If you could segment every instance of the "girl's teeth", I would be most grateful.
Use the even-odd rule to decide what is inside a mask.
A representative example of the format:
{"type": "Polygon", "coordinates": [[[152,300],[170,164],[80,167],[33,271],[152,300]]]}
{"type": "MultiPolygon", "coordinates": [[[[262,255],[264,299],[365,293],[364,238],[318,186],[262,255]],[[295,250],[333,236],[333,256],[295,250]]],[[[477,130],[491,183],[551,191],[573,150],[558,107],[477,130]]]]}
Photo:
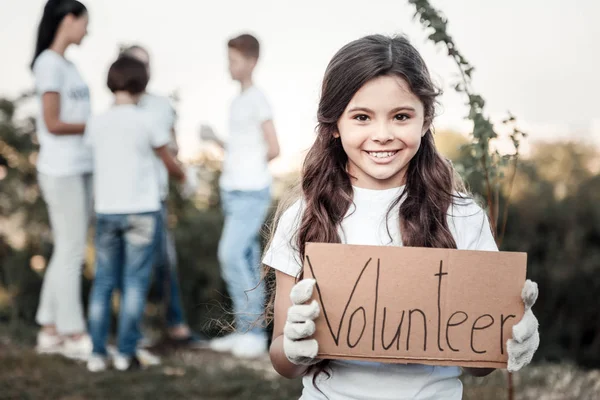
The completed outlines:
{"type": "Polygon", "coordinates": [[[394,152],[370,152],[369,154],[377,158],[384,158],[393,156],[396,153],[394,152]]]}

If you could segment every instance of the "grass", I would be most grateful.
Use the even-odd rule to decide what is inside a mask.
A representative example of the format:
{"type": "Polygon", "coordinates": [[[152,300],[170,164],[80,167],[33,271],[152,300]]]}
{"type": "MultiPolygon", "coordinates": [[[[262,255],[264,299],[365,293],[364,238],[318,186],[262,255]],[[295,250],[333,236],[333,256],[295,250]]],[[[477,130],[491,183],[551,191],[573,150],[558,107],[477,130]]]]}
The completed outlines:
{"type": "MultiPolygon", "coordinates": [[[[206,351],[171,351],[163,355],[163,366],[127,373],[109,372],[97,374],[88,373],[84,365],[70,361],[58,356],[39,356],[32,350],[35,332],[32,328],[19,325],[10,329],[5,324],[0,326],[0,400],[74,400],[109,399],[113,400],[178,399],[218,400],[225,399],[248,400],[269,400],[298,399],[301,392],[301,380],[289,380],[279,377],[273,370],[268,360],[243,361],[206,351]]],[[[600,399],[600,371],[583,371],[572,365],[539,365],[530,367],[515,375],[515,400],[587,400],[600,399]]],[[[464,400],[506,400],[506,373],[497,371],[485,378],[464,377],[464,400]]]]}

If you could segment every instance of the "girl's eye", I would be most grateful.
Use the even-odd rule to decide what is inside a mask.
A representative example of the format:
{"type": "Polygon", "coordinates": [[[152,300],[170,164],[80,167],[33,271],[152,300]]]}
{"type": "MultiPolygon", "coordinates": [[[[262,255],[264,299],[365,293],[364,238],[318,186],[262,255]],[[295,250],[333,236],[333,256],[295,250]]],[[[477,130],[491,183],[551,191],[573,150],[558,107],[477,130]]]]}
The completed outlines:
{"type": "Polygon", "coordinates": [[[410,118],[410,116],[406,114],[397,114],[394,118],[399,121],[405,121],[410,118]]]}
{"type": "Polygon", "coordinates": [[[363,114],[355,115],[353,119],[363,122],[368,121],[369,117],[367,115],[363,114]]]}

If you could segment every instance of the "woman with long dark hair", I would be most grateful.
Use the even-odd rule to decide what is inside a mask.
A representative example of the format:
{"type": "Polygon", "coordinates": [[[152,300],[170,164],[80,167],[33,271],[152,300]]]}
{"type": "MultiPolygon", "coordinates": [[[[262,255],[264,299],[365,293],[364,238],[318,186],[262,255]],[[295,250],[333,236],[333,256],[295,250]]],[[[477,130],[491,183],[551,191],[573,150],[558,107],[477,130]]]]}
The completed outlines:
{"type": "Polygon", "coordinates": [[[65,58],[66,49],[72,45],[79,45],[87,33],[88,15],[86,7],[77,0],[50,0],[46,3],[38,31],[35,53],[31,65],[35,79],[35,84],[39,107],[37,119],[37,132],[40,148],[37,164],[39,182],[43,196],[47,204],[54,241],[54,250],[44,280],[36,320],[42,327],[37,338],[37,351],[43,353],[60,353],[71,358],[85,358],[91,351],[91,342],[87,334],[81,297],[81,269],[83,263],[91,201],[92,157],[82,140],[85,124],[90,114],[90,99],[88,87],[72,62],[65,58]]]}

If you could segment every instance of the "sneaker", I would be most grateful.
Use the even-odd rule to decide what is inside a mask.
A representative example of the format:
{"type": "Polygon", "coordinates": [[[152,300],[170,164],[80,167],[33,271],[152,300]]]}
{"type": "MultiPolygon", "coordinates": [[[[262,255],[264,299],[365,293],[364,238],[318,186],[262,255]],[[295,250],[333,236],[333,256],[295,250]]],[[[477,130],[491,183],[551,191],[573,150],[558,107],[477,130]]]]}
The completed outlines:
{"type": "Polygon", "coordinates": [[[43,331],[40,331],[37,336],[36,352],[39,354],[58,354],[62,352],[63,340],[62,336],[50,334],[43,331]]]}
{"type": "Polygon", "coordinates": [[[267,339],[265,335],[261,334],[248,333],[241,336],[237,341],[234,346],[232,350],[233,355],[239,358],[250,359],[261,357],[267,354],[267,339]]]}
{"type": "Polygon", "coordinates": [[[108,361],[107,357],[96,354],[91,354],[87,362],[87,367],[88,371],[95,373],[98,372],[106,371],[108,368],[108,361]]]}
{"type": "Polygon", "coordinates": [[[86,334],[76,339],[66,338],[64,339],[61,352],[62,355],[70,359],[85,361],[89,358],[92,353],[93,345],[90,336],[86,334]]]}
{"type": "Polygon", "coordinates": [[[211,340],[209,346],[211,350],[218,352],[231,352],[236,345],[237,341],[243,336],[238,333],[232,333],[222,337],[211,340]]]}
{"type": "Polygon", "coordinates": [[[147,350],[139,347],[136,351],[136,357],[140,364],[144,367],[158,366],[161,365],[161,359],[147,350]]]}
{"type": "Polygon", "coordinates": [[[113,365],[116,370],[121,371],[126,371],[134,369],[140,366],[139,360],[135,357],[123,355],[119,353],[113,357],[113,365]]]}

